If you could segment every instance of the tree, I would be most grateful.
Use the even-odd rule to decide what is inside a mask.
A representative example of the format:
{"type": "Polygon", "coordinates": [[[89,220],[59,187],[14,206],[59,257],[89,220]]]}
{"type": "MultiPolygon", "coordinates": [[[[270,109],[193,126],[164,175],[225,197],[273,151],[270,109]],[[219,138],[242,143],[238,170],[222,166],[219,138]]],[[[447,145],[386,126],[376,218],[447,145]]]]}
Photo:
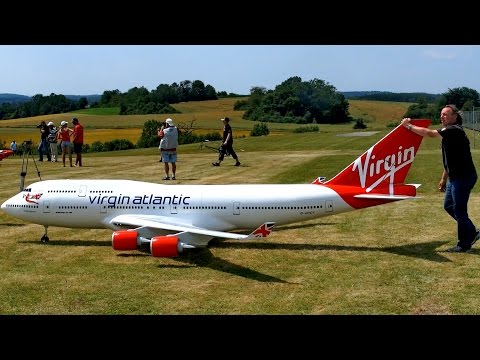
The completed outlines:
{"type": "Polygon", "coordinates": [[[314,79],[305,83],[300,77],[296,76],[288,79],[275,87],[274,91],[268,91],[264,88],[260,87],[255,87],[251,89],[251,93],[245,105],[240,103],[236,104],[237,108],[242,107],[246,108],[243,118],[251,120],[262,121],[285,122],[306,123],[306,122],[327,123],[341,123],[351,121],[348,110],[349,105],[343,94],[336,91],[335,87],[327,83],[324,80],[314,79]]]}
{"type": "Polygon", "coordinates": [[[470,100],[475,106],[480,106],[480,102],[479,93],[475,90],[470,88],[464,87],[458,87],[460,88],[449,89],[446,93],[442,94],[442,97],[439,103],[439,109],[445,105],[450,104],[456,104],[457,108],[462,109],[465,103],[470,100]]]}

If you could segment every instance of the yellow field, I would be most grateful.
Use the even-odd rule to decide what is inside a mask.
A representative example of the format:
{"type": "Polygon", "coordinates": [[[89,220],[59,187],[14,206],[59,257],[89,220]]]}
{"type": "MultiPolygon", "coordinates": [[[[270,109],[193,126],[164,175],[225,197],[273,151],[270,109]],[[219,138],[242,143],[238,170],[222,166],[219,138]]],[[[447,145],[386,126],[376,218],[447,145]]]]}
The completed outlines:
{"type": "Polygon", "coordinates": [[[397,123],[402,119],[408,108],[408,107],[414,103],[398,102],[375,101],[363,100],[349,100],[350,107],[349,108],[350,115],[354,118],[362,118],[369,128],[374,122],[376,126],[386,126],[391,123],[397,123]]]}
{"type": "MultiPolygon", "coordinates": [[[[176,124],[193,125],[199,135],[211,132],[221,132],[223,123],[219,120],[227,115],[231,120],[231,125],[234,131],[235,137],[248,136],[256,122],[242,119],[244,111],[234,111],[233,107],[236,101],[243,98],[229,98],[209,101],[186,102],[175,104],[175,108],[179,110],[180,114],[117,115],[94,115],[73,113],[46,115],[35,117],[0,121],[0,147],[4,142],[7,147],[14,138],[19,144],[26,140],[32,140],[36,143],[39,139],[39,132],[36,126],[43,120],[47,122],[52,121],[58,126],[62,120],[69,121],[69,127],[72,127],[71,118],[76,116],[85,129],[85,143],[90,144],[96,141],[106,142],[116,139],[126,139],[136,144],[141,134],[144,123],[148,120],[164,121],[168,117],[172,118],[176,124]]],[[[399,122],[411,104],[407,103],[357,100],[350,100],[350,113],[353,118],[362,118],[370,130],[375,129],[383,129],[390,123],[399,122]]],[[[295,124],[267,123],[271,134],[288,131],[300,126],[295,124]]]]}

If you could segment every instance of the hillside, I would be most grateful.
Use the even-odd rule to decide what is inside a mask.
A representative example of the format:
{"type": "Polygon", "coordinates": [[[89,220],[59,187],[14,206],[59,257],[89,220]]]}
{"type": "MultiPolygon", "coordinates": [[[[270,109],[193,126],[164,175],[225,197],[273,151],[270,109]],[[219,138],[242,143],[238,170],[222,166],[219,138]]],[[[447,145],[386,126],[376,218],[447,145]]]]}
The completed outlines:
{"type": "Polygon", "coordinates": [[[26,102],[32,99],[28,96],[15,94],[3,93],[1,94],[0,95],[0,104],[5,103],[17,104],[26,102]]]}
{"type": "MultiPolygon", "coordinates": [[[[32,97],[23,95],[7,93],[2,93],[4,94],[0,94],[0,104],[6,103],[17,104],[23,103],[31,100],[31,98],[32,97]]],[[[72,100],[78,101],[81,97],[85,97],[89,103],[96,102],[94,101],[99,101],[101,97],[101,95],[65,95],[66,98],[72,100]]]]}

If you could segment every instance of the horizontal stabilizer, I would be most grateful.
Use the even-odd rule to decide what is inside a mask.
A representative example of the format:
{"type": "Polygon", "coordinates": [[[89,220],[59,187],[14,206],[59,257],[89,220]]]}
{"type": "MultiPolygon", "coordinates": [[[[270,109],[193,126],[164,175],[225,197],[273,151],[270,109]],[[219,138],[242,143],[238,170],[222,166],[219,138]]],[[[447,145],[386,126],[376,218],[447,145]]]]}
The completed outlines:
{"type": "Polygon", "coordinates": [[[371,199],[392,200],[398,200],[413,199],[418,198],[417,196],[399,195],[379,194],[359,194],[361,195],[356,195],[353,197],[358,198],[371,199]]]}

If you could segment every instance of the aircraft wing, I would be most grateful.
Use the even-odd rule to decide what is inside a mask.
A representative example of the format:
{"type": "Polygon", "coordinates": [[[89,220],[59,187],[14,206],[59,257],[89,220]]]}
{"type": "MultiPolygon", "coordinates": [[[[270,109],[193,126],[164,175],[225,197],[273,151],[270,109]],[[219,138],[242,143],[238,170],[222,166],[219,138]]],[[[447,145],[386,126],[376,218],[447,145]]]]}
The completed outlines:
{"type": "Polygon", "coordinates": [[[127,225],[139,227],[146,227],[156,229],[173,231],[184,232],[215,237],[235,239],[241,240],[242,239],[251,239],[257,237],[265,237],[269,235],[273,228],[274,223],[265,223],[248,235],[212,230],[187,224],[173,224],[170,218],[144,215],[120,215],[113,218],[109,221],[110,224],[123,225],[127,225]]]}

